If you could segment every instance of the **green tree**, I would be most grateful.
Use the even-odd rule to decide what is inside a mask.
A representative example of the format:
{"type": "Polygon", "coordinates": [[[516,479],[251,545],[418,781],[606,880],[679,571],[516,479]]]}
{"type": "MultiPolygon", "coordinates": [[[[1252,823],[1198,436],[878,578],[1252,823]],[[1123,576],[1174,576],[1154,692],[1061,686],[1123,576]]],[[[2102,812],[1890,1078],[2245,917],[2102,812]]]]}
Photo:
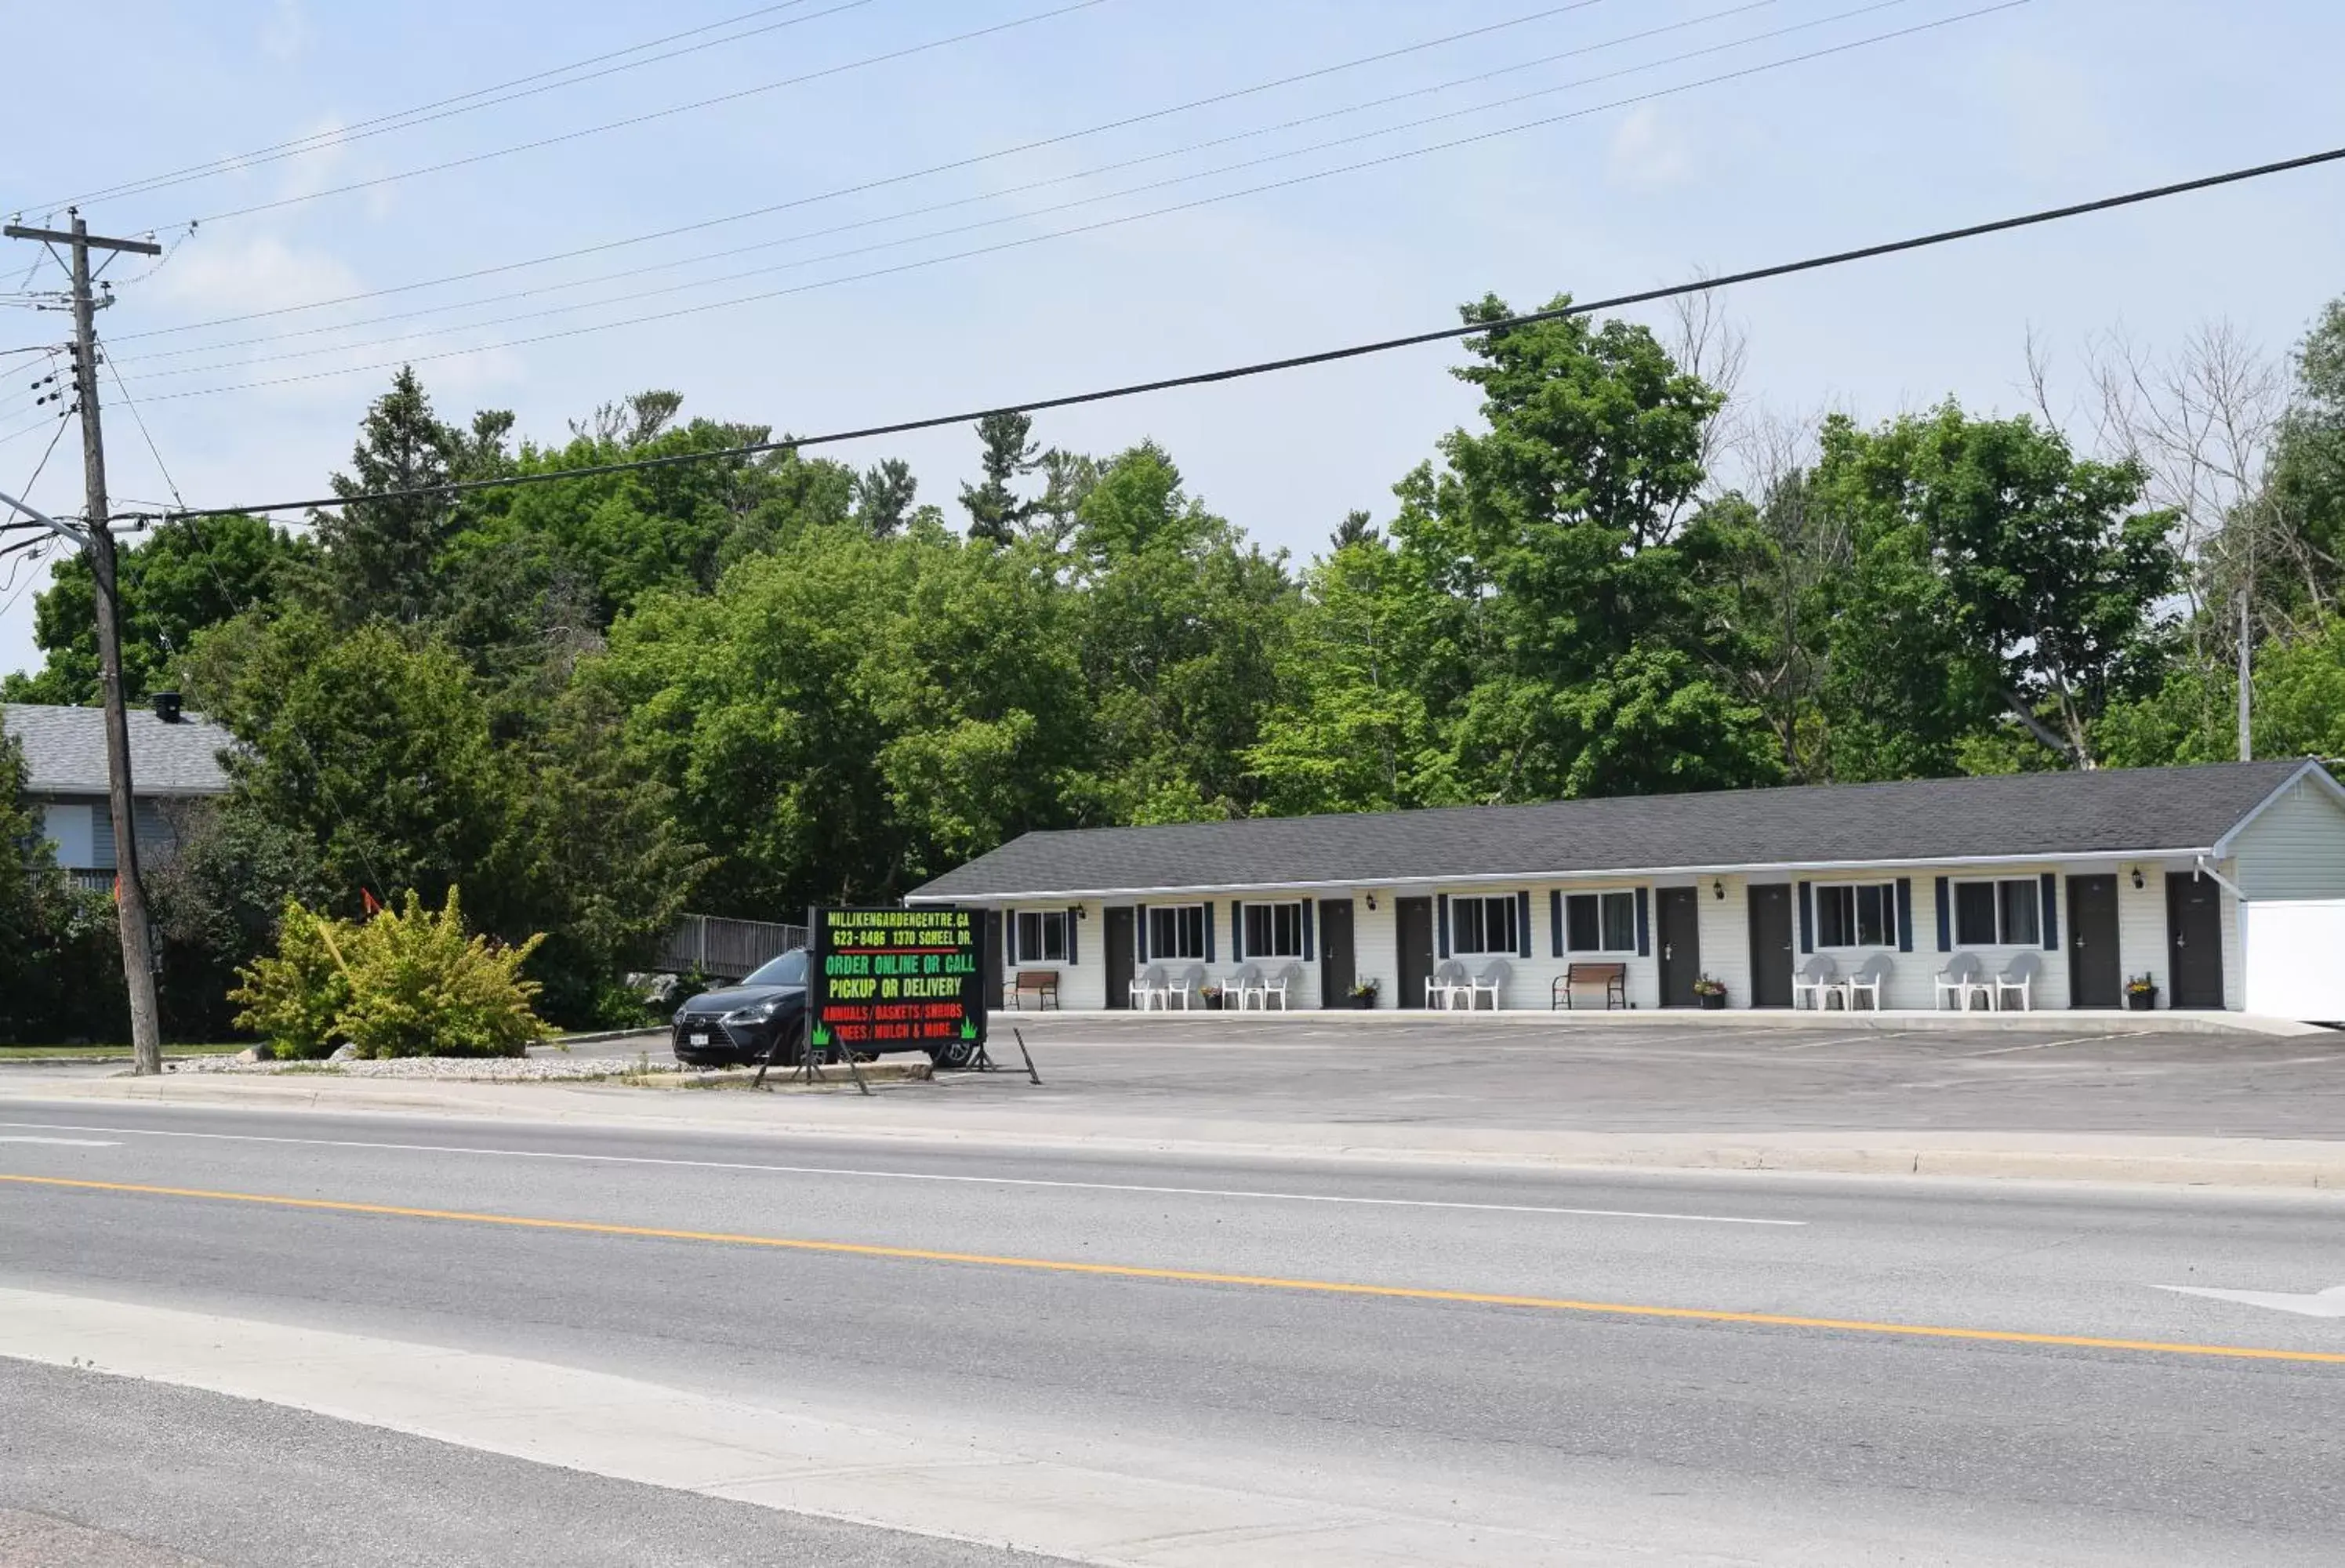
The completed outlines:
{"type": "MultiPolygon", "coordinates": [[[[198,633],[255,605],[274,604],[315,568],[315,546],[256,517],[236,516],[161,524],[142,542],[119,553],[117,573],[126,696],[134,701],[183,682],[181,668],[198,633]]],[[[99,701],[94,585],[86,559],[77,553],[60,558],[52,571],[51,585],[36,598],[35,642],[46,654],[43,668],[34,674],[10,673],[0,685],[0,695],[10,701],[88,706],[99,701]]]]}
{"type": "Polygon", "coordinates": [[[1033,423],[1030,416],[1014,410],[984,415],[976,425],[981,446],[981,482],[962,487],[960,501],[970,520],[969,537],[1003,545],[1011,541],[1033,511],[1033,503],[1018,497],[1012,482],[1035,470],[1040,460],[1036,445],[1029,440],[1033,423]]]}
{"type": "Polygon", "coordinates": [[[1848,519],[1855,557],[1835,609],[1835,740],[1840,777],[1954,772],[2001,720],[2017,724],[2057,765],[2093,766],[2092,724],[2111,703],[2156,689],[2170,653],[2170,631],[2155,609],[2178,585],[2180,564],[2168,541],[2171,514],[2139,509],[2146,479],[2138,465],[2077,460],[2061,437],[2025,419],[1974,421],[1950,402],[1928,416],[1907,416],[1868,433],[1843,417],[1827,420],[1816,481],[1822,501],[1848,519]]]}

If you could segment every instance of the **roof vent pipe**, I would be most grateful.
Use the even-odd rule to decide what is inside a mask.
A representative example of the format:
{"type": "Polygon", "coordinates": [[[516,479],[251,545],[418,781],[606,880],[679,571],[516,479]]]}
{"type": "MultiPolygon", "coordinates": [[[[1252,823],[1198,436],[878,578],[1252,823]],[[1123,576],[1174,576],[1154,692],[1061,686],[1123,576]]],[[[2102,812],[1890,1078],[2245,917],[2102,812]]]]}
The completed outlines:
{"type": "Polygon", "coordinates": [[[166,723],[178,723],[182,717],[182,696],[178,691],[157,691],[151,694],[152,710],[157,719],[166,723]]]}

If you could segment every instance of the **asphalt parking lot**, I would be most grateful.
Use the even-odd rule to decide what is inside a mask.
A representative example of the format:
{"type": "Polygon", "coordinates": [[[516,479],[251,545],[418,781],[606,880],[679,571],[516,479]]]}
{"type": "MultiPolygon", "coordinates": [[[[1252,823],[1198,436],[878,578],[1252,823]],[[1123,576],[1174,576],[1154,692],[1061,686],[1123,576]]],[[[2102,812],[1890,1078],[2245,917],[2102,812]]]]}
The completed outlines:
{"type": "Polygon", "coordinates": [[[2333,1138],[2345,1136],[2345,1033],[2278,1038],[2218,1033],[2081,1036],[2050,1017],[2043,1029],[2017,1031],[1922,1027],[1875,1033],[1779,1025],[1768,1028],[1659,1026],[1476,1024],[1458,1019],[1365,1026],[1338,1015],[1286,1020],[995,1017],[995,1055],[1015,1062],[1010,1029],[1022,1029],[1047,1081],[1040,1091],[1017,1077],[958,1081],[955,1090],[1067,1101],[1070,1108],[1140,1117],[1619,1132],[1931,1129],[2333,1138]]]}

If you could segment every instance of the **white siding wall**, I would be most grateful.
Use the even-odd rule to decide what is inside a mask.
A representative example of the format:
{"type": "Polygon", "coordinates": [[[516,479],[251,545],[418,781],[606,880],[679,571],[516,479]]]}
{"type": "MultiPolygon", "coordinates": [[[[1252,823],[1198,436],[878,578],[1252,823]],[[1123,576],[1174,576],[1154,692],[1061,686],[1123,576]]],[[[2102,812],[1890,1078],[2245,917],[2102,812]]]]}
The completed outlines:
{"type": "MultiPolygon", "coordinates": [[[[2147,973],[2170,1000],[2164,875],[2191,871],[2189,862],[2054,862],[1995,869],[1993,875],[2036,881],[2045,872],[2054,875],[2058,929],[2052,947],[2038,941],[2033,946],[1955,948],[1976,953],[1985,975],[1999,975],[2017,953],[2031,953],[2038,963],[2033,1004],[2041,1010],[2069,1006],[2067,942],[2073,933],[2066,890],[2068,875],[2113,874],[2117,877],[2120,966],[2125,977],[2147,973]],[[2131,885],[2137,864],[2145,885],[2131,885]]],[[[1531,956],[1507,957],[1511,974],[1501,1003],[1512,1010],[1548,1008],[1551,984],[1573,961],[1625,963],[1629,1000],[1640,1010],[1659,1006],[1659,884],[1646,884],[1650,937],[1647,955],[1554,955],[1549,895],[1636,889],[1633,880],[1592,880],[1503,888],[1406,889],[1407,896],[1488,896],[1522,891],[1530,895],[1531,956]]],[[[1893,966],[1883,1006],[1922,1010],[1936,1006],[1935,977],[1951,957],[1937,943],[1936,882],[1941,875],[1954,881],[1988,876],[1985,871],[1962,866],[1907,866],[1869,871],[1770,875],[1755,879],[1792,883],[1794,949],[1800,932],[1799,883],[1894,882],[1903,875],[1912,882],[1912,950],[1877,949],[1893,966]]],[[[1747,876],[1720,875],[1696,881],[1700,971],[1725,982],[1730,1008],[1748,1007],[1751,996],[1747,876]]],[[[1020,910],[1083,910],[1073,926],[1078,962],[1007,961],[1005,994],[1020,968],[1059,971],[1061,1003],[1070,1009],[1098,1009],[1107,1003],[1104,903],[1005,905],[1005,926],[1020,910]]],[[[1396,915],[1399,892],[1388,886],[1353,889],[1355,976],[1379,983],[1381,1009],[1419,1004],[1399,995],[1396,915]]],[[[2221,900],[2226,1004],[2243,1007],[2245,968],[2236,900],[2227,893],[2221,900]]],[[[1213,960],[1204,966],[1211,983],[1225,982],[1239,967],[1231,952],[1228,895],[1204,900],[1213,922],[1213,960]]],[[[1304,962],[1292,1001],[1298,1011],[1321,1006],[1316,909],[1313,961],[1304,962]]],[[[2278,875],[2269,848],[2259,864],[2244,851],[2240,858],[2218,868],[2238,878],[2278,875]]],[[[1853,972],[1875,948],[1833,950],[1842,974],[1853,972]]],[[[1288,895],[1315,901],[1344,894],[1315,889],[1288,895]]],[[[1460,958],[1477,975],[1491,961],[1479,956],[1460,958]]],[[[2286,835],[2301,829],[2285,817],[2273,824],[2286,835]]],[[[1256,960],[1272,972],[1290,960],[1256,960]]],[[[1811,956],[1795,949],[1795,966],[1811,956]]]]}

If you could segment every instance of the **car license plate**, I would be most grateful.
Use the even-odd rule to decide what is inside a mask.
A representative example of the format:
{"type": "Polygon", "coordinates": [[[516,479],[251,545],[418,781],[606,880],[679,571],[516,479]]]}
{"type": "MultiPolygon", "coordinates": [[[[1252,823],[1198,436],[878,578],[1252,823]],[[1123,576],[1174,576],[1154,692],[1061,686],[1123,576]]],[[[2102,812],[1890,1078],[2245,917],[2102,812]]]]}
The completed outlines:
{"type": "Polygon", "coordinates": [[[696,1032],[689,1035],[688,1043],[696,1047],[704,1047],[709,1044],[709,1035],[704,1032],[696,1032]]]}

